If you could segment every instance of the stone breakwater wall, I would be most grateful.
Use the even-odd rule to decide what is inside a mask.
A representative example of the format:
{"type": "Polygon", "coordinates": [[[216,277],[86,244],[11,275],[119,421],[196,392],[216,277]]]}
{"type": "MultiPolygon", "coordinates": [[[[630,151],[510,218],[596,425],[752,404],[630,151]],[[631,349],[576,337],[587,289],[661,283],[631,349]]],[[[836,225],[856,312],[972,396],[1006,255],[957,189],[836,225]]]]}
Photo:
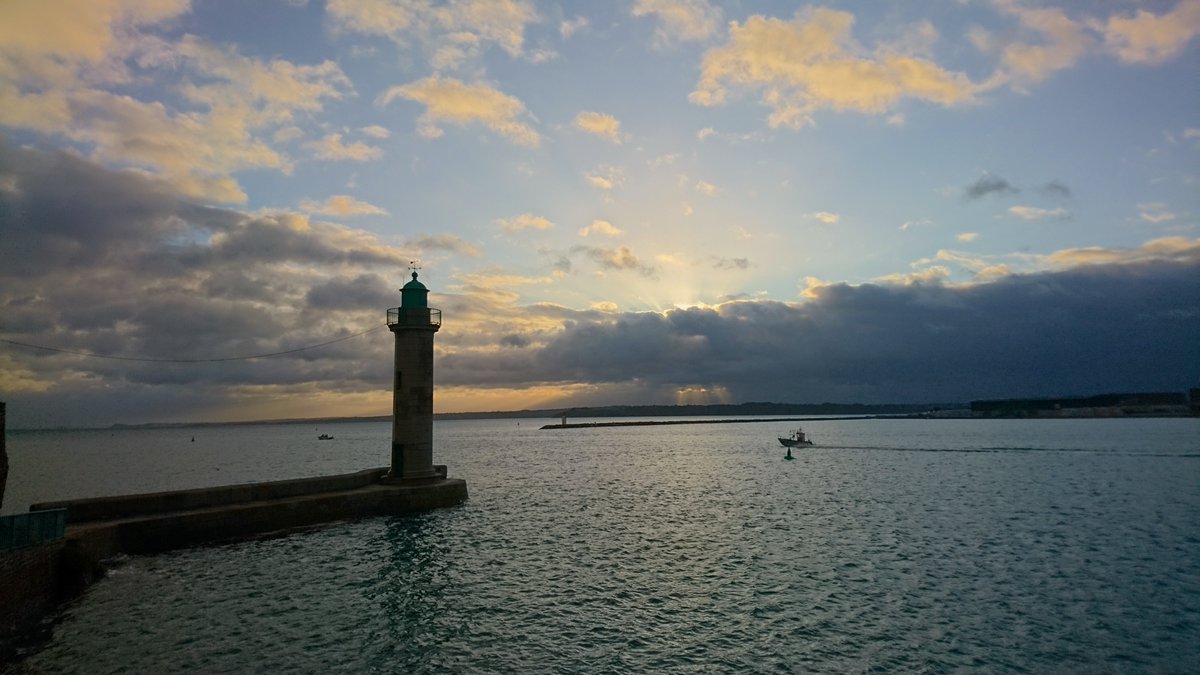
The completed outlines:
{"type": "Polygon", "coordinates": [[[379,483],[387,472],[386,467],[340,475],[162,492],[37,503],[30,506],[30,511],[60,508],[67,509],[67,524],[72,525],[93,521],[114,520],[179,511],[184,511],[232,505],[240,503],[280,499],[329,492],[352,490],[379,483]]]}
{"type": "Polygon", "coordinates": [[[0,665],[11,651],[9,639],[37,625],[38,621],[104,574],[100,560],[120,554],[153,554],[171,549],[285,533],[341,521],[418,512],[457,505],[469,498],[465,480],[447,478],[445,466],[435,466],[437,477],[416,481],[392,482],[386,479],[387,469],[372,469],[343,475],[122,496],[38,503],[29,510],[66,508],[67,527],[64,539],[0,554],[0,665]]]}
{"type": "Polygon", "coordinates": [[[78,542],[100,560],[118,554],[150,554],[182,547],[253,537],[340,521],[376,516],[404,514],[456,505],[468,498],[465,480],[445,478],[445,467],[438,467],[441,477],[417,482],[390,483],[385,480],[386,468],[334,476],[102,498],[42,503],[33,505],[30,510],[57,508],[67,509],[67,539],[78,542]]]}

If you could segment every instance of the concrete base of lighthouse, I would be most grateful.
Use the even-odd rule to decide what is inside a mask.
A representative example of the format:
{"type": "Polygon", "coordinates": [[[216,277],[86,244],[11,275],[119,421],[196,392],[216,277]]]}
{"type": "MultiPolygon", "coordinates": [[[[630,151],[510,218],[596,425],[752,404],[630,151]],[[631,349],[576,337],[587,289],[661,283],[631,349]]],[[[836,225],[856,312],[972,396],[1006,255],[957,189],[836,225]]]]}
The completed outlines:
{"type": "Polygon", "coordinates": [[[446,465],[433,465],[429,470],[418,472],[412,472],[405,474],[398,474],[393,470],[388,471],[381,479],[380,483],[391,485],[423,484],[435,481],[447,480],[448,471],[446,465]]]}

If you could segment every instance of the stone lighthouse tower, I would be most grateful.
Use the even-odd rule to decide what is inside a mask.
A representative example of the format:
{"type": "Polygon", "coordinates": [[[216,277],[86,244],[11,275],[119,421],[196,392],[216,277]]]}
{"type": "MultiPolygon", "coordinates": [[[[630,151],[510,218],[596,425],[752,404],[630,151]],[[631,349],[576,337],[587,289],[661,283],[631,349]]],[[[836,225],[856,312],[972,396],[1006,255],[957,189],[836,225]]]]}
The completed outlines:
{"type": "Polygon", "coordinates": [[[441,310],[427,307],[428,290],[418,279],[417,268],[414,264],[411,279],[401,290],[401,307],[388,309],[387,323],[395,338],[393,420],[390,481],[420,480],[442,477],[432,463],[433,341],[441,323],[441,310]]]}

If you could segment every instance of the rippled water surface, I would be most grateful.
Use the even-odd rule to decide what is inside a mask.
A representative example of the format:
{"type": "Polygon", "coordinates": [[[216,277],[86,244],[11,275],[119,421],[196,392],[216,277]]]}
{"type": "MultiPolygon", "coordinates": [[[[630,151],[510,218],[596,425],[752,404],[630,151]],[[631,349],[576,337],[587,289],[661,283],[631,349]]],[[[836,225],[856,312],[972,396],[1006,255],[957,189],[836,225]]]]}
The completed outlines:
{"type": "MultiPolygon", "coordinates": [[[[1200,420],[927,421],[907,420],[820,421],[804,425],[818,444],[786,462],[776,439],[792,425],[779,423],[540,431],[531,420],[437,422],[435,460],[468,481],[471,499],[460,507],[408,517],[370,519],[291,536],[129,559],[67,610],[52,639],[24,663],[32,670],[98,672],[327,672],[726,672],[867,671],[1194,672],[1200,661],[1200,420]]],[[[336,441],[317,443],[312,425],[9,435],[13,469],[6,512],[36,500],[207,485],[348,471],[386,463],[388,424],[325,425],[336,441]]]]}

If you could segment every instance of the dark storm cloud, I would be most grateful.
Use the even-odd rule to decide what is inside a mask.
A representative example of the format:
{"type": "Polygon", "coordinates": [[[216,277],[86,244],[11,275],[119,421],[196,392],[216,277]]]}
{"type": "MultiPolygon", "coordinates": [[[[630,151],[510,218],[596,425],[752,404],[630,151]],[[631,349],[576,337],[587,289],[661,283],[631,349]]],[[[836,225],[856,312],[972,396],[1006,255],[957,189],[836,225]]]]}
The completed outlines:
{"type": "MultiPolygon", "coordinates": [[[[149,359],[218,359],[284,351],[351,335],[383,323],[383,310],[398,303],[397,288],[411,253],[384,245],[370,234],[288,213],[252,215],[179,201],[160,182],[137,173],[108,170],[72,154],[15,148],[0,139],[0,328],[4,338],[66,350],[149,359]]],[[[364,390],[386,385],[387,374],[367,365],[389,357],[386,332],[273,359],[229,362],[214,366],[93,359],[7,345],[0,346],[7,400],[35,406],[61,406],[57,423],[83,424],[96,417],[62,418],[68,411],[85,409],[91,399],[97,416],[117,394],[130,406],[145,397],[138,387],[152,387],[156,401],[176,398],[173,386],[195,391],[198,404],[204,396],[228,398],[232,388],[256,385],[305,388],[321,382],[321,391],[364,390]]]]}
{"type": "Polygon", "coordinates": [[[145,248],[147,237],[158,239],[180,233],[185,229],[179,216],[180,206],[163,183],[129,172],[109,171],[66,152],[45,153],[11,146],[0,136],[0,204],[0,232],[4,239],[0,252],[0,276],[29,277],[43,275],[63,264],[76,268],[109,264],[115,259],[129,260],[130,255],[145,248]]]}
{"type": "Polygon", "coordinates": [[[1019,190],[1003,178],[989,174],[983,176],[973,183],[964,188],[964,197],[969,200],[979,199],[988,195],[999,194],[1016,194],[1019,190]]]}
{"type": "Polygon", "coordinates": [[[392,284],[378,274],[363,274],[353,278],[340,277],[331,279],[309,289],[306,298],[310,306],[315,309],[344,310],[352,309],[375,310],[398,304],[400,297],[396,290],[391,288],[392,284]]]}
{"type": "Polygon", "coordinates": [[[1086,266],[1064,271],[1008,277],[993,283],[967,287],[836,284],[819,289],[815,300],[799,305],[770,302],[735,302],[713,309],[674,310],[666,313],[626,314],[609,321],[574,321],[542,347],[513,354],[449,355],[439,365],[440,380],[447,383],[496,384],[563,382],[638,383],[648,390],[694,385],[723,386],[738,400],[823,401],[962,401],[985,397],[1052,395],[1122,390],[1184,390],[1200,379],[1200,254],[1194,251],[1184,260],[1086,266]]]}
{"type": "Polygon", "coordinates": [[[503,346],[519,348],[523,348],[529,346],[530,342],[529,338],[525,336],[517,334],[510,334],[502,337],[499,343],[503,346]]]}

